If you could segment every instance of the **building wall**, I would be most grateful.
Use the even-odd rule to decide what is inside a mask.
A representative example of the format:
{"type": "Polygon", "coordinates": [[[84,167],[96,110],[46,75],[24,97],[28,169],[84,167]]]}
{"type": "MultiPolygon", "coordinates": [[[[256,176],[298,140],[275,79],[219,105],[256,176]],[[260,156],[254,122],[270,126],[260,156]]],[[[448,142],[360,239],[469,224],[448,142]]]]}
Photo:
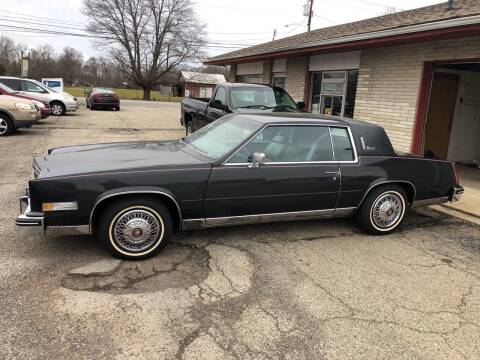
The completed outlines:
{"type": "Polygon", "coordinates": [[[263,64],[262,83],[268,85],[271,83],[272,66],[272,62],[270,61],[265,61],[263,64]]]}
{"type": "Polygon", "coordinates": [[[185,86],[185,95],[186,97],[188,93],[188,97],[193,98],[197,98],[201,97],[208,98],[212,95],[212,92],[216,85],[212,84],[206,84],[190,83],[186,83],[185,86]]]}
{"type": "Polygon", "coordinates": [[[230,71],[229,82],[235,82],[236,80],[236,73],[237,69],[235,64],[231,64],[230,67],[230,71]]]}
{"type": "Polygon", "coordinates": [[[308,68],[308,57],[292,57],[287,59],[286,69],[285,86],[285,90],[292,96],[295,101],[305,101],[306,87],[306,75],[308,68]]]}
{"type": "MultiPolygon", "coordinates": [[[[480,58],[480,36],[461,39],[443,40],[380,48],[362,50],[360,65],[354,118],[380,124],[385,128],[390,137],[395,148],[399,150],[410,151],[418,97],[424,61],[430,61],[480,58]]],[[[304,81],[304,77],[297,80],[304,81]]]]}

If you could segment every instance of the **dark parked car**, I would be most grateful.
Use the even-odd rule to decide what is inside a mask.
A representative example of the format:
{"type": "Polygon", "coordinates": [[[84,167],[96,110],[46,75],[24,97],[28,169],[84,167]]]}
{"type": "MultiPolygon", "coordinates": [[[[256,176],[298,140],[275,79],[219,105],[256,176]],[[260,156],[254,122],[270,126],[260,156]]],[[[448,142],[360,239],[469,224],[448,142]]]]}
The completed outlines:
{"type": "Polygon", "coordinates": [[[120,110],[120,100],[117,94],[112,89],[102,88],[93,88],[86,94],[86,107],[91,109],[89,110],[94,110],[98,108],[112,108],[118,111],[120,110]]]}
{"type": "Polygon", "coordinates": [[[296,103],[284,89],[267,85],[250,84],[240,83],[222,83],[214,89],[211,98],[190,98],[186,97],[182,99],[181,108],[181,123],[186,129],[187,136],[195,131],[229,113],[277,112],[298,112],[303,110],[305,106],[305,102],[300,102],[296,103]]]}
{"type": "Polygon", "coordinates": [[[135,142],[75,146],[49,150],[48,155],[38,157],[33,161],[34,179],[30,180],[27,193],[21,200],[22,214],[15,220],[18,226],[86,226],[114,256],[129,259],[147,258],[160,251],[166,244],[173,230],[273,221],[355,216],[361,227],[371,234],[387,234],[398,228],[409,208],[457,200],[463,192],[452,162],[396,154],[384,130],[379,126],[348,120],[304,114],[230,114],[179,141],[135,142]]]}

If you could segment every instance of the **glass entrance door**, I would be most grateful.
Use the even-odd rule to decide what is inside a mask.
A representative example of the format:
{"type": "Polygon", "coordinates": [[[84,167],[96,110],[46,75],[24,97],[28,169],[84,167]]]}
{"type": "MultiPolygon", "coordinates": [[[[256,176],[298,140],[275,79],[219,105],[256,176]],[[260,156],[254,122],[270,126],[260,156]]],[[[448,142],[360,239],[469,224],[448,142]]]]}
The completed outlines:
{"type": "Polygon", "coordinates": [[[312,103],[312,112],[328,115],[343,116],[346,87],[346,83],[347,71],[328,71],[330,72],[315,73],[313,74],[312,103]]]}

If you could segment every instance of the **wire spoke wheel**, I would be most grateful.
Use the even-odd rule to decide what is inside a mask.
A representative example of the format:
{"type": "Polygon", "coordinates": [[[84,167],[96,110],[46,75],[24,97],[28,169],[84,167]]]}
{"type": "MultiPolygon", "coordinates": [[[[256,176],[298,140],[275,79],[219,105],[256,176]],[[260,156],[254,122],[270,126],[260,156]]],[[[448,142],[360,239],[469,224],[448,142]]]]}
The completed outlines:
{"type": "Polygon", "coordinates": [[[163,224],[160,218],[155,213],[146,208],[144,209],[132,209],[122,213],[114,219],[111,229],[111,237],[120,248],[127,252],[136,253],[145,251],[154,246],[163,235],[163,224]]]}
{"type": "Polygon", "coordinates": [[[378,227],[382,229],[388,229],[396,225],[402,218],[404,211],[404,203],[401,197],[397,194],[393,192],[388,192],[379,196],[375,201],[372,206],[371,211],[371,218],[374,224],[378,227]]]}

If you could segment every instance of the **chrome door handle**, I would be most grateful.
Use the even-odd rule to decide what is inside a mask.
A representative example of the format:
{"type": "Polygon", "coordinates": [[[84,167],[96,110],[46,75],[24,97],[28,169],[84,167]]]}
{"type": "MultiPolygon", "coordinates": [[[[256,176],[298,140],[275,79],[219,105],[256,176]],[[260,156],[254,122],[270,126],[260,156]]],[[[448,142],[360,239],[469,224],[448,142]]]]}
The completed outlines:
{"type": "Polygon", "coordinates": [[[339,171],[333,171],[331,172],[325,172],[325,174],[340,175],[341,175],[341,172],[339,171]]]}

